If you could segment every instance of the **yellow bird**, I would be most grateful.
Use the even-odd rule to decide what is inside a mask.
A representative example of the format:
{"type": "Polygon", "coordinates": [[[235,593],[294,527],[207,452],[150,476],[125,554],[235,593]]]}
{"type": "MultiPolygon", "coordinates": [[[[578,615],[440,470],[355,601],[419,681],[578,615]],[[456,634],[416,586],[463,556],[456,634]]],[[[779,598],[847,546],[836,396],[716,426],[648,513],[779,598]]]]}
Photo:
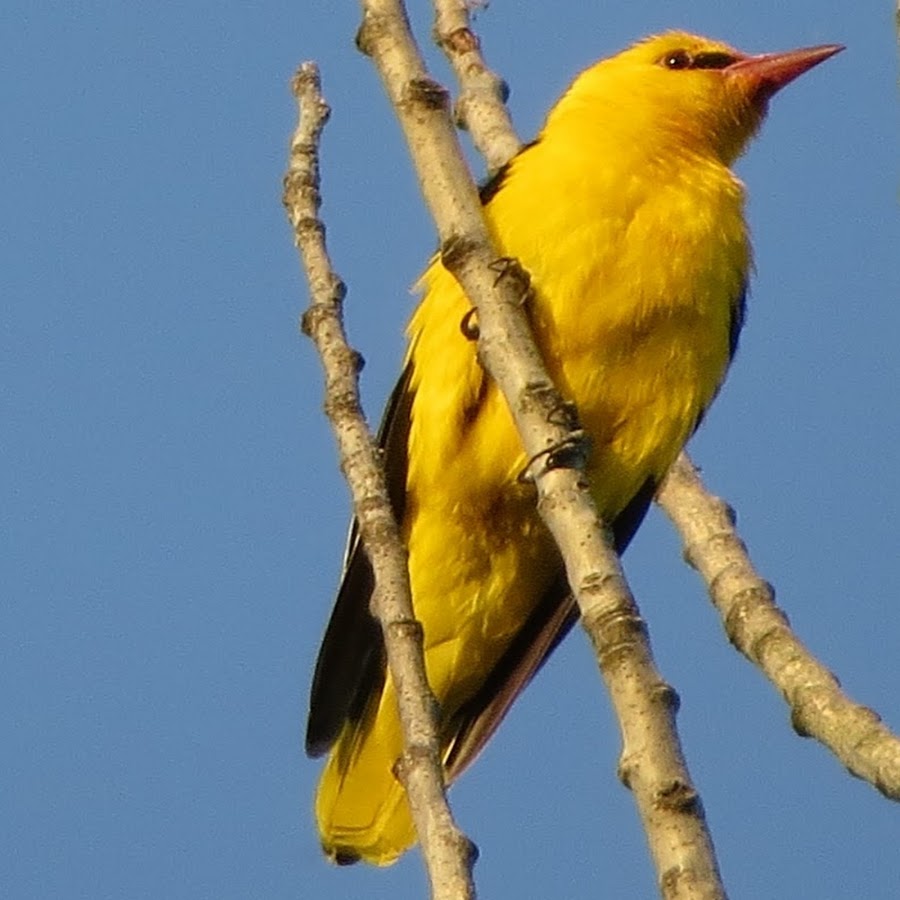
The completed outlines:
{"type": "MultiPolygon", "coordinates": [[[[517,258],[531,275],[530,322],[549,372],[564,397],[575,402],[593,449],[589,463],[593,497],[623,552],[662,479],[716,396],[738,344],[751,261],[742,184],[730,169],[765,117],[768,99],[785,84],[842,49],[836,44],[754,57],[700,36],[674,32],[648,38],[581,73],[549,114],[540,134],[481,190],[485,216],[498,254],[517,258]]],[[[408,327],[409,347],[402,376],[389,402],[380,432],[391,498],[408,550],[414,608],[423,625],[428,679],[440,704],[444,763],[448,783],[473,761],[518,695],[577,619],[557,549],[535,511],[535,494],[519,481],[527,462],[505,401],[476,359],[476,347],[460,327],[472,305],[437,257],[419,282],[425,294],[408,327]]],[[[382,636],[368,609],[374,577],[354,529],[334,610],[319,655],[312,688],[306,747],[312,757],[330,751],[314,805],[324,851],[335,862],[391,863],[416,840],[404,790],[391,771],[403,748],[394,687],[386,668],[382,636]]]]}

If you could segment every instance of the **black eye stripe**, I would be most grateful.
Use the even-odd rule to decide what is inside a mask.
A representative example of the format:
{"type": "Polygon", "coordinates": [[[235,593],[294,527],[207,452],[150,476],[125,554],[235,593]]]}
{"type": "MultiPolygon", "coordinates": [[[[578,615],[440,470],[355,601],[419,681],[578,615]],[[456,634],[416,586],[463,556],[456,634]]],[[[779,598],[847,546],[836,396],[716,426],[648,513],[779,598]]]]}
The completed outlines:
{"type": "Polygon", "coordinates": [[[730,54],[720,51],[705,51],[692,56],[687,50],[679,49],[668,53],[660,59],[659,63],[670,70],[697,69],[722,69],[735,62],[737,58],[730,54]]]}
{"type": "Polygon", "coordinates": [[[723,52],[710,51],[697,54],[693,59],[693,68],[708,69],[719,69],[724,68],[736,61],[735,57],[727,53],[723,52]]]}

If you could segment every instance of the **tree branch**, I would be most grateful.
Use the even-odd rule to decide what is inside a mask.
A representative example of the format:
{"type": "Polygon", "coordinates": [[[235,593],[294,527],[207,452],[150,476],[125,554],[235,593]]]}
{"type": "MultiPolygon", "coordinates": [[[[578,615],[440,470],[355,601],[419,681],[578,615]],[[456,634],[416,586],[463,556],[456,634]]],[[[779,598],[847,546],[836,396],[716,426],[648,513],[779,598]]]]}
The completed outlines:
{"type": "Polygon", "coordinates": [[[284,188],[284,202],[304,264],[312,300],[302,319],[302,330],[313,339],[322,359],[326,378],[325,409],[337,437],[342,468],[351,490],[355,515],[376,579],[373,607],[383,629],[390,672],[396,687],[405,747],[398,774],[405,787],[436,900],[464,900],[475,896],[471,873],[474,847],[455,825],[445,796],[437,721],[437,705],[426,680],[421,626],[414,617],[409,585],[406,554],[392,511],[377,446],[365,423],[359,402],[358,379],[361,357],[348,346],[342,323],[342,303],[346,288],[332,268],[325,244],[325,229],[317,214],[320,205],[318,155],[319,137],[330,112],[321,94],[318,70],[314,63],[303,63],[291,84],[299,105],[299,123],[291,142],[290,161],[284,188]]]}
{"type": "Polygon", "coordinates": [[[734,526],[734,513],[726,503],[705,490],[692,463],[684,455],[674,464],[659,494],[659,503],[683,537],[685,560],[702,575],[731,644],[761,669],[789,704],[793,726],[799,735],[813,737],[830,749],[851,773],[865,780],[892,800],[900,800],[900,739],[891,733],[874,711],[851,701],[842,691],[836,677],[817,661],[791,630],[785,614],[775,604],[774,589],[758,575],[734,526]]]}
{"type": "Polygon", "coordinates": [[[520,144],[505,104],[508,97],[508,87],[504,80],[489,68],[482,54],[479,39],[470,27],[469,12],[472,4],[466,0],[435,0],[434,39],[451,64],[460,86],[460,92],[454,109],[457,126],[469,131],[476,147],[486,162],[490,173],[496,172],[518,152],[520,144]]]}

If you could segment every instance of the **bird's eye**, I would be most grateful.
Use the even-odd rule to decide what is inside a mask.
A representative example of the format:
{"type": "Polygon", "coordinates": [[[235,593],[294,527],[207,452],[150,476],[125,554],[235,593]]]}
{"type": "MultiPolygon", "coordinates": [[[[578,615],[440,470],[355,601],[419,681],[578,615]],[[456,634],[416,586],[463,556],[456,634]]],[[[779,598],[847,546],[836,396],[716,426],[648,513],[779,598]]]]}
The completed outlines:
{"type": "Polygon", "coordinates": [[[661,61],[666,68],[673,70],[689,69],[692,65],[692,59],[689,53],[684,50],[675,50],[665,55],[661,61]]]}

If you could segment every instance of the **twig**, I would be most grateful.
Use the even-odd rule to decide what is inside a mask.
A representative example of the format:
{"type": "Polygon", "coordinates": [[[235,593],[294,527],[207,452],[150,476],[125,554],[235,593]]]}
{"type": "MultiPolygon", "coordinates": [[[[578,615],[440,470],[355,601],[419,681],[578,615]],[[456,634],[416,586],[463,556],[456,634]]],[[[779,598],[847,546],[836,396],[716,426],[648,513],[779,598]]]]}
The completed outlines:
{"type": "Polygon", "coordinates": [[[491,174],[499,169],[518,152],[520,145],[505,103],[508,96],[508,88],[504,80],[489,68],[482,54],[479,39],[470,27],[469,12],[472,5],[471,0],[435,0],[434,38],[439,47],[443,50],[454,71],[460,86],[460,93],[455,105],[455,115],[458,126],[469,131],[477,149],[484,158],[491,174]]]}
{"type": "Polygon", "coordinates": [[[497,276],[496,254],[491,249],[477,197],[450,121],[446,91],[429,78],[409,30],[403,4],[394,0],[363,0],[363,21],[357,40],[360,49],[373,57],[407,138],[425,198],[440,232],[443,265],[451,271],[479,312],[479,357],[506,397],[529,459],[541,461],[531,472],[538,490],[538,509],[562,551],[568,576],[623,726],[624,748],[619,772],[635,793],[665,897],[720,898],[724,896],[701,805],[687,773],[674,724],[674,692],[664,684],[653,664],[644,626],[594,506],[584,472],[586,452],[573,415],[559,416],[567,408],[548,379],[531,336],[520,302],[528,288],[527,274],[512,260],[505,261],[497,276]],[[570,447],[565,468],[548,465],[552,449],[570,447]]]}
{"type": "Polygon", "coordinates": [[[789,704],[793,726],[800,736],[812,736],[832,751],[851,773],[865,780],[892,800],[900,800],[900,740],[883,724],[876,712],[851,701],[842,691],[836,677],[814,658],[791,630],[785,615],[775,603],[773,588],[757,574],[735,529],[733,511],[719,498],[708,493],[701,484],[696,469],[686,457],[681,457],[670,471],[657,499],[683,537],[685,560],[703,576],[712,601],[721,616],[727,636],[735,647],[762,670],[789,704]]]}
{"type": "Polygon", "coordinates": [[[358,387],[359,355],[348,346],[342,323],[342,301],[346,290],[330,263],[324,240],[325,229],[317,214],[320,205],[318,159],[319,137],[330,112],[321,94],[318,70],[314,63],[303,63],[291,84],[299,106],[299,123],[291,142],[290,162],[284,185],[284,201],[305,266],[312,302],[303,316],[302,327],[319,349],[326,375],[325,408],[337,437],[343,471],[351,489],[355,515],[375,576],[374,611],[382,625],[390,671],[396,687],[405,747],[398,773],[405,787],[436,900],[464,900],[475,896],[471,873],[473,846],[454,823],[445,795],[437,726],[437,706],[426,679],[421,626],[414,618],[408,578],[406,555],[392,511],[376,444],[367,428],[360,406],[358,387]]]}

